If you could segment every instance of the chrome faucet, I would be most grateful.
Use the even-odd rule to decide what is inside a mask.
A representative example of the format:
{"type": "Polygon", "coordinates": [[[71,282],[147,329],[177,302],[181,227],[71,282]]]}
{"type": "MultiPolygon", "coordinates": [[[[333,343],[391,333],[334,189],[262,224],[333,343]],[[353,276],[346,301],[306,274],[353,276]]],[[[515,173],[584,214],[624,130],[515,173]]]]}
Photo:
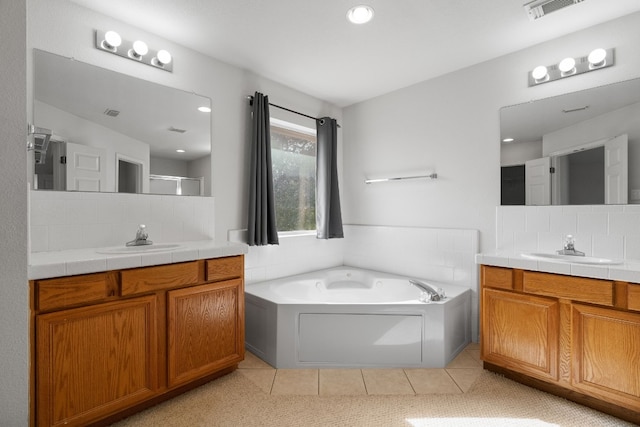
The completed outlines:
{"type": "Polygon", "coordinates": [[[429,284],[413,279],[409,279],[409,283],[414,286],[422,290],[426,297],[425,299],[420,298],[422,302],[440,301],[446,298],[444,291],[440,288],[436,288],[429,284]]]}
{"type": "Polygon", "coordinates": [[[562,255],[581,256],[585,256],[585,254],[586,253],[575,250],[575,240],[573,236],[571,235],[566,235],[565,240],[564,246],[562,250],[558,250],[557,253],[562,255]]]}
{"type": "Polygon", "coordinates": [[[153,242],[150,240],[148,240],[148,234],[146,230],[146,226],[144,224],[140,224],[138,229],[136,233],[135,239],[126,243],[126,246],[134,246],[151,245],[153,242]]]}

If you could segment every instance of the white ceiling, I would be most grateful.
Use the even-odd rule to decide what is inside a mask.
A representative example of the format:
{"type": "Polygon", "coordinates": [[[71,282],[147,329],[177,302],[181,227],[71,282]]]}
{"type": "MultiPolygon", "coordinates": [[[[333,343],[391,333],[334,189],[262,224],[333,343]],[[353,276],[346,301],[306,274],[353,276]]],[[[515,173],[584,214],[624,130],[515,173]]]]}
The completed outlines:
{"type": "Polygon", "coordinates": [[[529,21],[523,8],[524,0],[281,0],[111,0],[70,0],[75,3],[97,11],[233,65],[251,70],[263,76],[339,106],[345,106],[513,52],[591,26],[635,12],[640,10],[640,0],[587,0],[548,15],[536,21],[529,21]],[[376,10],[373,21],[365,25],[352,25],[346,19],[347,8],[357,4],[368,4],[376,10]]]}

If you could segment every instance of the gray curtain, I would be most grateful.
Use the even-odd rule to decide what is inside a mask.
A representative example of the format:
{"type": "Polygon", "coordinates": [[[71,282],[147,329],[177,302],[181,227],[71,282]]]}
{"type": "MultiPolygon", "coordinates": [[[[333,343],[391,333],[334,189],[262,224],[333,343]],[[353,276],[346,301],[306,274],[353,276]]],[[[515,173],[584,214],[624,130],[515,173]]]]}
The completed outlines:
{"type": "Polygon", "coordinates": [[[342,224],[337,171],[337,123],[335,119],[327,117],[316,120],[317,132],[316,191],[316,220],[317,238],[321,239],[340,238],[344,237],[342,224]]]}
{"type": "Polygon", "coordinates": [[[248,245],[253,246],[259,246],[279,243],[276,225],[272,172],[269,105],[268,97],[256,91],[253,98],[250,178],[248,224],[248,245]]]}

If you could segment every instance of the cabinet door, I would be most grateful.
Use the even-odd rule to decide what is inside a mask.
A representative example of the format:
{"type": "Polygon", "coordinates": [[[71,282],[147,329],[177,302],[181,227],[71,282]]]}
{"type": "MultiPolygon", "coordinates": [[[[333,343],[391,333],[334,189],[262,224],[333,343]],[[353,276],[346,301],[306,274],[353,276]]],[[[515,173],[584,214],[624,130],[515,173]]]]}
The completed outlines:
{"type": "Polygon", "coordinates": [[[520,294],[484,288],[483,293],[482,318],[482,356],[484,361],[546,380],[558,380],[559,315],[559,303],[554,299],[520,294]]]}
{"type": "Polygon", "coordinates": [[[168,337],[169,387],[175,386],[234,365],[243,360],[244,356],[244,296],[243,281],[238,279],[191,287],[168,292],[168,337]]]}
{"type": "Polygon", "coordinates": [[[572,382],[575,388],[584,393],[640,411],[640,314],[625,312],[604,308],[576,304],[572,306],[573,336],[572,342],[573,368],[572,382]]]}
{"type": "Polygon", "coordinates": [[[54,312],[36,317],[36,357],[37,361],[36,382],[37,391],[36,398],[37,426],[82,425],[111,414],[153,396],[157,389],[156,296],[147,296],[134,299],[54,312]]]}

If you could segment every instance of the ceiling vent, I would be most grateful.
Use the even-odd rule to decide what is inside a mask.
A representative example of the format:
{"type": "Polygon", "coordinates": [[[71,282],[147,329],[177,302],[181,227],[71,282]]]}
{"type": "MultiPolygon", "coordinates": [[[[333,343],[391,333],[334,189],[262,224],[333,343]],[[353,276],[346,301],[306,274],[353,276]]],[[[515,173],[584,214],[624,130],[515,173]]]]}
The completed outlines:
{"type": "Polygon", "coordinates": [[[585,0],[535,0],[526,2],[524,5],[525,10],[530,20],[535,20],[547,15],[548,14],[572,5],[580,3],[585,0]]]}
{"type": "Polygon", "coordinates": [[[104,112],[105,115],[112,117],[117,117],[120,113],[120,111],[107,108],[104,112]]]}
{"type": "Polygon", "coordinates": [[[184,129],[178,128],[171,126],[168,129],[169,131],[179,133],[184,133],[188,130],[184,129]]]}

